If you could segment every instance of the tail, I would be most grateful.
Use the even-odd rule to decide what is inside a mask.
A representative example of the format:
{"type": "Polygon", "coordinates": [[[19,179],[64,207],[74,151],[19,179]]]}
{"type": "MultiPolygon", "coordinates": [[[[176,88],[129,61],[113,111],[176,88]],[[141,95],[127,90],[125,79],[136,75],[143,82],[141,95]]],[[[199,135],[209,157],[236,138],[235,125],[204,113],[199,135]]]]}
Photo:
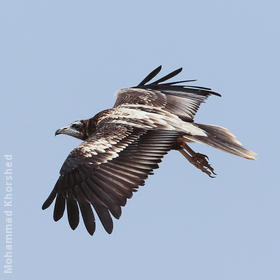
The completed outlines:
{"type": "Polygon", "coordinates": [[[193,124],[200,128],[206,132],[207,136],[193,136],[189,137],[189,135],[187,138],[196,142],[198,142],[206,144],[224,151],[247,159],[254,160],[256,159],[255,155],[257,154],[252,151],[245,149],[240,142],[236,139],[234,135],[227,130],[227,129],[220,126],[201,124],[193,124]]]}

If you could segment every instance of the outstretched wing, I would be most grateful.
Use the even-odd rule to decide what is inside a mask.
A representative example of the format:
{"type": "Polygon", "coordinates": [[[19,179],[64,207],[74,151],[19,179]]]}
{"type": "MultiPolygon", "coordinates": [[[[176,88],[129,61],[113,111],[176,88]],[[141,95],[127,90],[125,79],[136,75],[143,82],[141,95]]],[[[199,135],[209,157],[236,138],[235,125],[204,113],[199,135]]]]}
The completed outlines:
{"type": "Polygon", "coordinates": [[[138,187],[144,184],[147,177],[154,169],[158,168],[158,164],[162,158],[173,146],[178,136],[178,132],[158,130],[158,131],[146,130],[118,124],[106,123],[98,127],[94,135],[71,152],[65,161],[61,169],[59,178],[53,190],[41,208],[47,209],[55,199],[55,204],[53,217],[55,221],[59,220],[63,215],[66,207],[70,226],[73,230],[79,225],[79,211],[81,213],[83,220],[88,232],[92,235],[95,230],[95,219],[91,205],[99,217],[105,229],[108,233],[112,233],[113,225],[111,214],[118,219],[121,215],[121,206],[125,205],[127,200],[138,187]]]}
{"type": "Polygon", "coordinates": [[[182,83],[196,81],[194,80],[188,80],[162,83],[182,72],[182,68],[180,68],[154,82],[147,84],[150,81],[160,72],[162,66],[160,66],[154,70],[141,82],[135,87],[120,90],[116,93],[117,97],[114,107],[123,106],[139,105],[139,108],[144,105],[162,108],[178,116],[182,119],[188,121],[192,121],[201,103],[203,103],[209,95],[213,94],[214,95],[221,96],[220,94],[213,91],[209,88],[194,86],[190,86],[182,85],[182,83]]]}

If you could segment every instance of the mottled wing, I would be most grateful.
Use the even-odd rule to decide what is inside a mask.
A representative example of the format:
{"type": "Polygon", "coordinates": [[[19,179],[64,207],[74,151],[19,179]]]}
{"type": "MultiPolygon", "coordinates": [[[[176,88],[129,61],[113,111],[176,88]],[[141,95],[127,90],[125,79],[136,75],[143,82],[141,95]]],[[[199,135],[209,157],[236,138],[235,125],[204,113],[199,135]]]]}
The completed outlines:
{"type": "Polygon", "coordinates": [[[93,234],[95,230],[95,219],[92,206],[99,217],[106,231],[111,234],[113,228],[112,215],[116,218],[119,218],[121,214],[121,208],[137,189],[139,185],[144,185],[146,177],[152,173],[153,169],[158,168],[158,164],[162,158],[173,146],[178,136],[177,132],[171,131],[149,131],[122,125],[104,124],[91,138],[72,151],[61,168],[61,174],[51,194],[43,205],[43,209],[48,208],[55,199],[54,216],[54,220],[57,221],[62,217],[66,207],[70,226],[73,230],[78,226],[80,213],[83,219],[85,225],[89,233],[93,234]]]}
{"type": "Polygon", "coordinates": [[[181,72],[182,68],[178,69],[154,82],[149,84],[146,84],[159,73],[161,67],[159,67],[151,72],[138,86],[120,90],[116,93],[117,97],[114,107],[120,106],[139,105],[143,105],[161,108],[166,110],[178,116],[182,119],[188,121],[192,121],[201,103],[203,103],[209,95],[213,94],[219,96],[221,95],[217,93],[210,90],[212,89],[196,86],[187,86],[179,83],[194,81],[195,80],[189,80],[164,83],[163,82],[173,77],[181,72]]]}

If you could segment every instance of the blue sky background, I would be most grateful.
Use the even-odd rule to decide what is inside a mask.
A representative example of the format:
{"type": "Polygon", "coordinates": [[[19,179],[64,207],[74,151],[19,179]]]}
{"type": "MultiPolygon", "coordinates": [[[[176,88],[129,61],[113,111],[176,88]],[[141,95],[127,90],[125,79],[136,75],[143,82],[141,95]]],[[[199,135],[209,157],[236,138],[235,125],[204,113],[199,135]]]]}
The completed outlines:
{"type": "MultiPolygon", "coordinates": [[[[68,1],[1,1],[0,8],[1,42],[0,46],[1,138],[1,174],[5,168],[2,155],[12,153],[14,157],[14,272],[8,279],[175,279],[211,280],[280,279],[280,248],[279,119],[279,64],[280,36],[279,1],[68,1]],[[206,146],[194,144],[193,149],[208,155],[219,176],[212,180],[192,166],[177,152],[171,151],[155,173],[127,204],[119,221],[115,221],[113,235],[107,235],[98,221],[96,234],[91,238],[81,224],[73,233],[65,217],[56,224],[52,219],[52,208],[42,212],[41,206],[56,182],[61,165],[68,154],[80,141],[66,136],[54,137],[55,130],[75,120],[88,118],[113,105],[115,90],[135,85],[148,73],[162,63],[164,74],[182,66],[184,70],[179,79],[198,79],[197,85],[209,87],[221,93],[223,98],[212,96],[201,108],[196,118],[198,122],[218,124],[229,128],[245,146],[258,153],[258,160],[254,162],[232,156],[206,146]]],[[[1,214],[1,248],[4,244],[3,214],[1,214]]]]}

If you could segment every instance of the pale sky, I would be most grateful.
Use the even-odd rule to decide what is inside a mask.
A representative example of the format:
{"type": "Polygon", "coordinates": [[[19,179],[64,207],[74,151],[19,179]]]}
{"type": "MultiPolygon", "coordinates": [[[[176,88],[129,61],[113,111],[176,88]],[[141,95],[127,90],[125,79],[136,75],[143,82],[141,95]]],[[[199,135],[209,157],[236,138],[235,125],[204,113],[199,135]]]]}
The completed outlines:
{"type": "MultiPolygon", "coordinates": [[[[280,279],[280,236],[279,131],[279,64],[280,36],[279,1],[85,1],[27,1],[2,1],[0,5],[0,77],[2,138],[0,167],[2,179],[5,168],[4,154],[13,154],[13,275],[3,274],[4,257],[1,253],[1,279],[130,279],[254,280],[267,279],[280,279]],[[200,144],[192,145],[193,149],[208,156],[218,175],[215,179],[211,179],[191,165],[176,151],[167,155],[159,167],[127,204],[120,219],[114,221],[114,232],[109,236],[98,221],[95,236],[89,236],[82,224],[74,231],[70,229],[66,217],[56,223],[52,220],[53,206],[43,212],[40,207],[52,189],[59,175],[59,169],[70,151],[81,142],[76,139],[65,136],[54,137],[55,130],[76,120],[89,118],[114,104],[116,90],[138,84],[157,65],[163,65],[163,75],[180,67],[185,68],[177,79],[199,79],[194,85],[207,86],[222,94],[222,98],[211,96],[201,108],[196,118],[197,122],[221,125],[230,129],[246,147],[258,153],[258,161],[245,160],[200,144]]],[[[4,178],[0,189],[1,201],[1,252],[5,252],[4,243],[4,178]]]]}

